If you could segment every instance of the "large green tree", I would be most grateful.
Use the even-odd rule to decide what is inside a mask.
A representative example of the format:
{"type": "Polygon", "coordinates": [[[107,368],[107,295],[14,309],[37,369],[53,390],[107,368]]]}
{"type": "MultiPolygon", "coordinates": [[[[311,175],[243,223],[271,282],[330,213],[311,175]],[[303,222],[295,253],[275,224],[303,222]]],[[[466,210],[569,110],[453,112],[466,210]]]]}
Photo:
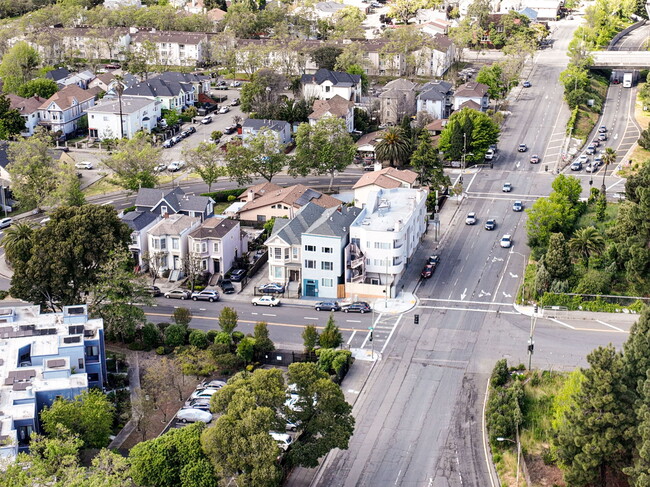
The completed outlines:
{"type": "Polygon", "coordinates": [[[5,92],[14,93],[25,83],[31,80],[36,69],[40,61],[37,51],[26,42],[20,41],[8,50],[5,53],[0,64],[0,76],[3,81],[3,89],[5,92]]]}
{"type": "Polygon", "coordinates": [[[595,227],[591,226],[577,230],[569,242],[569,247],[572,253],[577,257],[583,260],[586,265],[592,255],[600,255],[605,249],[606,243],[604,237],[595,227]]]}
{"type": "Polygon", "coordinates": [[[553,280],[564,280],[570,277],[572,273],[572,265],[569,254],[569,250],[565,239],[563,233],[553,233],[550,237],[547,251],[545,255],[544,263],[548,272],[553,280]]]}
{"type": "Polygon", "coordinates": [[[411,156],[411,165],[418,174],[421,185],[430,186],[434,192],[436,188],[446,187],[450,185],[450,181],[448,176],[444,174],[442,163],[438,155],[437,151],[433,146],[429,132],[426,129],[421,131],[416,149],[411,156]]]}
{"type": "Polygon", "coordinates": [[[398,127],[390,127],[384,131],[375,147],[376,158],[381,161],[389,161],[391,167],[396,165],[400,167],[407,162],[411,154],[411,142],[402,129],[398,127]]]}
{"type": "Polygon", "coordinates": [[[331,312],[326,325],[320,335],[319,340],[321,347],[326,348],[336,348],[341,344],[343,340],[342,335],[339,329],[336,325],[333,313],[331,312]]]}
{"type": "Polygon", "coordinates": [[[36,231],[29,259],[25,262],[15,266],[11,284],[11,296],[31,302],[38,303],[50,309],[58,309],[62,306],[77,304],[84,302],[83,294],[97,284],[102,266],[109,261],[113,252],[126,249],[129,241],[131,232],[130,228],[121,221],[112,207],[105,206],[86,205],[82,207],[64,207],[54,210],[47,224],[36,231]]]}
{"type": "Polygon", "coordinates": [[[11,102],[4,94],[0,94],[0,140],[7,140],[16,136],[22,132],[25,128],[25,122],[17,109],[11,109],[11,102]]]}
{"type": "Polygon", "coordinates": [[[224,159],[222,150],[215,144],[201,142],[195,149],[183,149],[183,157],[191,169],[197,173],[208,186],[208,192],[211,191],[212,184],[216,182],[218,178],[226,175],[226,169],[223,160],[224,159]]]}
{"type": "Polygon", "coordinates": [[[291,169],[292,173],[304,176],[310,173],[320,175],[326,174],[330,176],[329,190],[331,190],[335,174],[343,171],[353,162],[356,149],[354,142],[347,131],[346,125],[343,119],[332,117],[324,117],[313,126],[306,123],[299,126],[296,138],[296,150],[291,169]]]}
{"type": "Polygon", "coordinates": [[[500,132],[498,125],[485,113],[468,108],[464,108],[451,115],[447,124],[441,133],[438,147],[443,152],[446,159],[452,161],[461,161],[465,158],[466,165],[482,162],[485,154],[490,145],[497,143],[500,132]]]}
{"type": "Polygon", "coordinates": [[[9,228],[5,230],[0,245],[4,248],[6,258],[9,263],[26,262],[30,258],[35,230],[34,225],[29,222],[17,222],[9,228]]]}
{"type": "Polygon", "coordinates": [[[116,183],[126,189],[136,191],[140,188],[154,188],[157,182],[157,175],[154,169],[161,163],[162,148],[153,146],[149,135],[143,132],[137,132],[132,139],[123,139],[118,141],[117,146],[111,155],[103,160],[104,164],[113,171],[116,183]]]}
{"type": "Polygon", "coordinates": [[[58,91],[58,85],[54,80],[46,78],[35,78],[35,79],[28,81],[19,87],[16,93],[20,96],[25,98],[29,98],[33,96],[38,96],[45,99],[49,98],[58,91]]]}
{"type": "Polygon", "coordinates": [[[225,159],[228,175],[239,184],[243,186],[251,183],[254,177],[260,176],[270,182],[288,163],[287,156],[284,152],[285,146],[281,144],[277,134],[273,130],[266,128],[245,139],[243,145],[233,145],[228,148],[225,159]]]}

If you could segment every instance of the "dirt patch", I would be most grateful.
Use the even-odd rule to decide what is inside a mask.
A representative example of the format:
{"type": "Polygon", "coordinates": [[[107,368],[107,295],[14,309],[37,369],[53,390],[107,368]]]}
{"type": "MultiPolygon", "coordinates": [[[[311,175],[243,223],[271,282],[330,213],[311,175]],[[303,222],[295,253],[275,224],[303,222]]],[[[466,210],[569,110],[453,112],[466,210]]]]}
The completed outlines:
{"type": "Polygon", "coordinates": [[[556,465],[546,465],[543,461],[542,457],[538,455],[527,455],[525,460],[532,487],[551,487],[556,486],[561,487],[565,487],[566,485],[563,479],[562,471],[556,465]]]}

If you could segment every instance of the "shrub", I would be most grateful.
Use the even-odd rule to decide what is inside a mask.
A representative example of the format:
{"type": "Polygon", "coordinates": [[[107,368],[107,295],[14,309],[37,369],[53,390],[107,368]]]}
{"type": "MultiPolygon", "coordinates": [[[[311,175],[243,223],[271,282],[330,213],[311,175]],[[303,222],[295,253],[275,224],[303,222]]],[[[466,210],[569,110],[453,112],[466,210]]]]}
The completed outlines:
{"type": "Polygon", "coordinates": [[[222,190],[209,193],[203,193],[202,196],[206,196],[211,198],[218,203],[222,203],[230,201],[228,196],[233,196],[238,197],[246,191],[246,188],[238,188],[234,189],[222,190]]]}
{"type": "Polygon", "coordinates": [[[234,331],[231,336],[232,336],[232,341],[236,344],[237,344],[242,340],[245,338],[245,334],[243,332],[239,331],[234,331]]]}
{"type": "Polygon", "coordinates": [[[139,342],[132,342],[127,345],[127,347],[128,349],[134,351],[141,351],[145,350],[145,347],[143,343],[139,342]]]}
{"type": "Polygon", "coordinates": [[[186,327],[182,325],[178,324],[174,324],[168,326],[165,331],[165,345],[171,348],[174,348],[185,344],[186,331],[186,327]]]}
{"type": "Polygon", "coordinates": [[[146,349],[150,350],[156,348],[160,344],[161,338],[161,332],[159,328],[154,323],[148,322],[143,326],[142,331],[142,342],[146,349]]]}
{"type": "Polygon", "coordinates": [[[209,330],[206,334],[208,342],[211,344],[215,342],[215,337],[216,337],[218,332],[215,330],[209,330]]]}
{"type": "Polygon", "coordinates": [[[508,368],[506,359],[501,359],[496,363],[491,376],[491,383],[492,387],[499,387],[505,385],[509,379],[510,375],[508,368]]]}
{"type": "Polygon", "coordinates": [[[204,331],[195,329],[190,332],[189,337],[189,344],[198,348],[202,349],[206,349],[209,343],[207,338],[207,334],[204,331]]]}
{"type": "Polygon", "coordinates": [[[9,296],[9,292],[5,290],[0,290],[0,300],[4,300],[5,299],[9,296]]]}
{"type": "Polygon", "coordinates": [[[158,346],[160,347],[156,348],[156,354],[159,355],[164,355],[168,353],[166,348],[163,346],[158,346]]]}

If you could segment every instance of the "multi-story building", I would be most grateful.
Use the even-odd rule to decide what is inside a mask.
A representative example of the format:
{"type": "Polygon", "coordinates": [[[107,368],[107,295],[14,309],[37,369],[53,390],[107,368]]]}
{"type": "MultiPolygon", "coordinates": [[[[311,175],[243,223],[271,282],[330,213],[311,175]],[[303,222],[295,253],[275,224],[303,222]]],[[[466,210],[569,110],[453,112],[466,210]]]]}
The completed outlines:
{"type": "Polygon", "coordinates": [[[79,119],[85,114],[87,109],[95,105],[95,99],[98,89],[84,90],[75,85],[69,85],[55,93],[39,107],[40,125],[44,126],[50,131],[55,133],[60,132],[63,136],[74,133],[78,130],[79,119]]]}
{"type": "Polygon", "coordinates": [[[379,96],[380,106],[380,120],[382,124],[395,125],[400,123],[404,117],[410,117],[416,113],[416,92],[417,84],[405,79],[397,79],[387,83],[384,87],[382,92],[379,96]]]}
{"type": "Polygon", "coordinates": [[[257,119],[247,118],[242,125],[242,137],[245,145],[247,139],[258,134],[259,133],[268,130],[275,136],[281,145],[288,145],[291,141],[291,126],[288,122],[281,120],[257,119]]]}
{"type": "Polygon", "coordinates": [[[489,101],[488,86],[484,84],[473,81],[470,81],[458,87],[454,94],[454,110],[459,110],[465,107],[482,111],[486,111],[489,106],[489,101]]]}
{"type": "Polygon", "coordinates": [[[398,283],[405,271],[426,230],[426,202],[428,189],[391,188],[378,190],[369,194],[366,204],[350,228],[350,243],[346,249],[346,295],[351,295],[380,297],[387,293],[388,297],[393,297],[397,294],[398,283]]]}
{"type": "Polygon", "coordinates": [[[147,264],[144,257],[148,255],[149,250],[148,243],[148,230],[162,218],[160,214],[149,211],[141,211],[135,210],[122,215],[121,220],[129,226],[132,230],[129,248],[134,260],[140,268],[145,268],[147,264]]]}
{"type": "Polygon", "coordinates": [[[193,256],[201,260],[200,268],[211,274],[224,273],[231,269],[236,259],[247,251],[247,239],[242,237],[240,221],[215,217],[207,219],[196,229],[189,234],[189,250],[193,256]]]}
{"type": "Polygon", "coordinates": [[[89,137],[101,140],[125,137],[131,139],[139,131],[150,132],[157,126],[157,122],[161,117],[161,109],[162,103],[154,98],[124,96],[120,98],[104,99],[99,104],[87,109],[89,137]],[[120,130],[120,121],[122,126],[120,130]]]}
{"type": "Polygon", "coordinates": [[[35,129],[38,125],[40,120],[39,113],[39,109],[45,100],[37,95],[35,95],[29,98],[23,98],[14,94],[7,94],[7,98],[9,99],[11,108],[18,110],[25,123],[25,128],[20,135],[26,137],[33,135],[35,129]]]}
{"type": "Polygon", "coordinates": [[[195,104],[197,100],[197,94],[194,87],[191,83],[187,83],[175,81],[168,81],[158,78],[153,78],[136,84],[124,90],[123,96],[138,97],[151,99],[152,97],[161,103],[161,109],[174,110],[179,112],[195,104]]]}
{"type": "Polygon", "coordinates": [[[146,43],[152,43],[155,49],[154,57],[157,59],[151,59],[151,63],[168,66],[194,66],[205,61],[209,53],[208,37],[206,33],[193,32],[171,31],[158,31],[154,29],[150,31],[138,30],[132,28],[131,49],[138,49],[146,53],[146,43]]]}
{"type": "Polygon", "coordinates": [[[170,270],[169,281],[175,281],[184,276],[185,261],[189,256],[188,238],[191,232],[201,224],[201,219],[180,214],[165,214],[161,220],[148,230],[148,245],[150,258],[155,260],[160,274],[170,270]]]}
{"type": "Polygon", "coordinates": [[[377,171],[367,172],[357,181],[353,187],[354,193],[354,200],[355,206],[362,208],[367,204],[368,198],[371,193],[384,189],[403,188],[414,188],[419,174],[409,170],[399,170],[395,168],[389,167],[377,171]]]}
{"type": "Polygon", "coordinates": [[[107,377],[103,324],[103,319],[90,319],[86,305],[65,306],[60,313],[41,314],[39,306],[28,306],[0,308],[0,411],[0,460],[11,462],[18,453],[28,451],[31,433],[42,433],[39,415],[44,407],[49,406],[59,397],[71,400],[90,387],[103,387],[107,377]]]}
{"type": "Polygon", "coordinates": [[[171,190],[164,190],[152,188],[141,188],[138,192],[135,203],[136,211],[151,212],[161,216],[178,213],[193,217],[198,217],[202,221],[214,214],[214,200],[207,196],[186,195],[179,186],[171,190]]]}
{"type": "Polygon", "coordinates": [[[453,102],[453,95],[452,86],[450,82],[439,80],[434,80],[423,85],[420,89],[420,93],[417,98],[417,113],[425,112],[435,119],[441,119],[448,118],[450,113],[453,102]]]}
{"type": "Polygon", "coordinates": [[[313,126],[317,124],[319,120],[328,117],[338,118],[344,120],[347,131],[352,133],[354,130],[354,102],[345,99],[338,95],[335,96],[327,100],[315,100],[312,113],[308,117],[309,123],[313,126]]]}
{"type": "Polygon", "coordinates": [[[337,95],[348,101],[360,102],[362,92],[361,85],[361,76],[342,72],[332,71],[322,68],[312,74],[304,74],[301,78],[303,98],[308,99],[328,100],[337,95]]]}

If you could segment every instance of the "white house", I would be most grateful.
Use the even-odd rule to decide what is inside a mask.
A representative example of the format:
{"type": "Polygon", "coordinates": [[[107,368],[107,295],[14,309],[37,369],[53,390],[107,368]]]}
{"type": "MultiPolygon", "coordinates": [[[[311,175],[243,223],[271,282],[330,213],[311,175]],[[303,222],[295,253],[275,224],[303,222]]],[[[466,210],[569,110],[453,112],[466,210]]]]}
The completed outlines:
{"type": "Polygon", "coordinates": [[[174,81],[168,81],[158,78],[153,78],[136,84],[131,87],[124,90],[123,96],[154,98],[161,103],[161,109],[181,111],[190,106],[193,106],[197,100],[198,94],[192,84],[174,81]]]}
{"type": "Polygon", "coordinates": [[[127,7],[131,7],[142,8],[141,0],[104,0],[103,4],[105,8],[112,9],[117,9],[127,7]]]}
{"type": "Polygon", "coordinates": [[[138,266],[143,267],[147,264],[142,257],[149,253],[148,231],[158,222],[162,219],[162,215],[147,211],[129,211],[120,218],[132,229],[131,240],[129,244],[129,250],[138,266]]]}
{"type": "Polygon", "coordinates": [[[473,81],[470,81],[458,87],[454,94],[454,110],[458,110],[466,106],[470,108],[474,108],[481,111],[486,111],[489,106],[488,86],[484,84],[473,81]]]}
{"type": "Polygon", "coordinates": [[[453,97],[452,86],[450,82],[439,80],[435,80],[422,85],[420,93],[417,97],[417,113],[425,112],[435,119],[439,119],[448,118],[453,101],[453,97]]]}
{"type": "Polygon", "coordinates": [[[121,101],[117,98],[104,100],[99,104],[87,109],[89,137],[102,140],[108,138],[119,138],[123,136],[130,139],[139,131],[152,132],[161,116],[161,109],[162,103],[153,98],[123,96],[121,101]],[[120,116],[121,118],[122,131],[120,127],[120,116]]]}
{"type": "Polygon", "coordinates": [[[25,122],[25,128],[20,135],[26,137],[33,135],[35,129],[38,125],[40,120],[39,113],[39,108],[46,100],[36,95],[29,98],[23,98],[14,94],[8,94],[6,95],[9,100],[11,109],[17,109],[25,122]]]}
{"type": "Polygon", "coordinates": [[[425,33],[433,36],[433,48],[426,47],[417,51],[415,55],[420,58],[417,66],[417,76],[434,77],[442,77],[456,60],[456,47],[448,36],[440,33],[434,33],[429,29],[430,25],[422,25],[421,30],[425,33]]]}
{"type": "Polygon", "coordinates": [[[207,219],[189,235],[189,249],[193,256],[201,259],[201,269],[211,274],[224,273],[230,270],[237,258],[247,251],[247,240],[243,239],[239,221],[214,217],[207,219]]]}
{"type": "Polygon", "coordinates": [[[154,29],[150,31],[142,31],[132,28],[132,47],[136,49],[143,49],[145,41],[150,41],[156,48],[156,55],[157,59],[151,59],[151,64],[160,64],[168,66],[193,66],[206,60],[209,53],[208,37],[206,33],[193,32],[171,31],[157,31],[154,29]]]}
{"type": "Polygon", "coordinates": [[[256,119],[247,118],[242,125],[242,138],[245,144],[247,139],[265,130],[270,130],[277,138],[279,143],[283,145],[289,144],[291,141],[291,127],[288,122],[280,120],[256,119]]]}
{"type": "Polygon", "coordinates": [[[308,117],[310,125],[314,126],[320,120],[325,117],[333,117],[343,119],[345,122],[346,128],[348,132],[352,132],[354,129],[354,102],[345,99],[338,95],[337,95],[327,100],[316,100],[313,105],[312,112],[308,117]]]}
{"type": "Polygon", "coordinates": [[[312,74],[305,74],[301,76],[302,90],[305,99],[315,99],[326,100],[338,95],[344,99],[355,102],[360,102],[362,92],[361,81],[361,76],[342,72],[332,71],[322,68],[312,74]]]}
{"type": "Polygon", "coordinates": [[[171,271],[168,280],[173,281],[177,280],[183,276],[184,260],[188,255],[188,238],[190,233],[202,223],[200,217],[192,217],[181,214],[175,214],[169,215],[165,214],[162,219],[148,230],[148,246],[151,257],[156,260],[159,271],[161,273],[167,270],[171,271]]]}
{"type": "Polygon", "coordinates": [[[78,128],[79,119],[83,116],[88,108],[94,106],[97,89],[84,90],[75,85],[69,85],[54,94],[39,107],[40,126],[42,125],[52,132],[56,132],[60,131],[63,135],[74,133],[78,128]]]}
{"type": "Polygon", "coordinates": [[[428,188],[413,189],[401,188],[383,189],[370,193],[364,208],[350,227],[350,243],[346,251],[347,274],[346,279],[346,295],[382,297],[387,290],[389,297],[394,297],[398,291],[398,284],[426,229],[426,203],[428,188]]]}

